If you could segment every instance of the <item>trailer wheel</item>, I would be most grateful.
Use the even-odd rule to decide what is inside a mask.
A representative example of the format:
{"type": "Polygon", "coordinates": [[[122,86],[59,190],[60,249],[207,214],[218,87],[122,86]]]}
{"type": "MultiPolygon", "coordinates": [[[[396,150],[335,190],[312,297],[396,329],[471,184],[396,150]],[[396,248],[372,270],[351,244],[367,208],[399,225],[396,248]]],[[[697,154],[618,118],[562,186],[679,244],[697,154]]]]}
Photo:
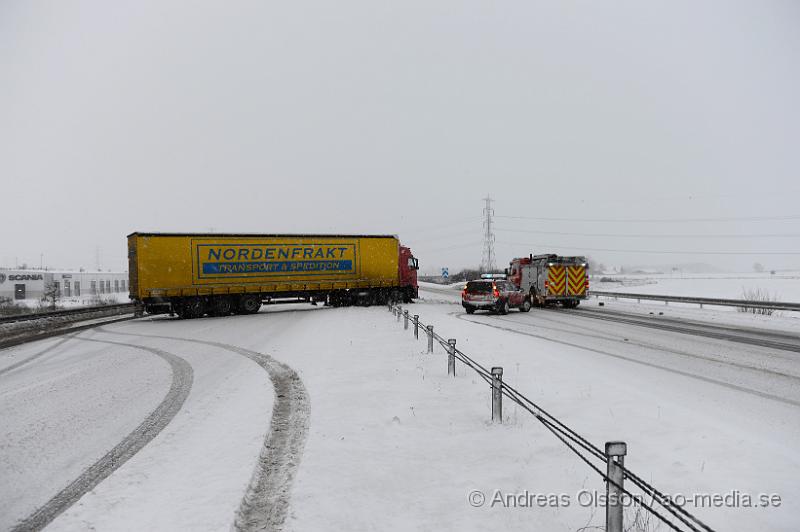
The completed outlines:
{"type": "Polygon", "coordinates": [[[239,309],[242,314],[254,314],[258,312],[262,304],[260,296],[254,295],[246,295],[242,296],[239,302],[239,309]]]}
{"type": "Polygon", "coordinates": [[[389,300],[392,304],[396,304],[400,302],[401,298],[401,295],[399,291],[395,289],[394,289],[390,292],[389,296],[389,300]]]}
{"type": "Polygon", "coordinates": [[[376,294],[375,299],[377,305],[387,305],[389,301],[389,298],[387,293],[383,290],[379,290],[376,294]]]}
{"type": "Polygon", "coordinates": [[[202,298],[196,297],[186,298],[181,306],[181,311],[178,316],[188,319],[192,319],[202,317],[205,312],[205,304],[202,298]]]}
{"type": "Polygon", "coordinates": [[[233,310],[233,304],[230,298],[226,297],[219,297],[213,302],[213,306],[211,312],[215,316],[226,316],[231,314],[233,310]]]}

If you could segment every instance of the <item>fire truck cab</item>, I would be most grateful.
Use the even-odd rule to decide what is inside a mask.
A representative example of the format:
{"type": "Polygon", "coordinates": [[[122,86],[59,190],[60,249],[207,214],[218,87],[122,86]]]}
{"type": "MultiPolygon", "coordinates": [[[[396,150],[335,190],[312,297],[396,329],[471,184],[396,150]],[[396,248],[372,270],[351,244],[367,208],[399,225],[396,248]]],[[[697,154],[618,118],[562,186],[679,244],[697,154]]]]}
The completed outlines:
{"type": "Polygon", "coordinates": [[[545,306],[558,303],[567,308],[577,307],[582,299],[586,299],[589,286],[589,282],[587,274],[588,264],[586,258],[582,256],[559,256],[555,254],[531,255],[524,258],[516,258],[511,261],[508,272],[508,279],[530,296],[531,301],[537,306],[545,306]]]}

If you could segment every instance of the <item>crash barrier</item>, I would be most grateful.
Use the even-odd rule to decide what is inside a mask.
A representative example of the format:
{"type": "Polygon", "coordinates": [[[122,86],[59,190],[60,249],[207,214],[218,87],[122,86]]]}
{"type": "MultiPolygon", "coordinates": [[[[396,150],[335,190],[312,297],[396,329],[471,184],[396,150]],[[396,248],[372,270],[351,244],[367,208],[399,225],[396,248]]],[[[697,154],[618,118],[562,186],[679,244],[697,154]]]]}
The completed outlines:
{"type": "Polygon", "coordinates": [[[698,304],[702,309],[703,305],[775,310],[800,311],[800,303],[769,301],[741,300],[682,296],[676,296],[611,292],[599,291],[588,291],[587,294],[596,298],[603,297],[618,299],[636,299],[638,303],[642,300],[663,301],[666,305],[670,302],[693,304],[698,304]]]}
{"type": "Polygon", "coordinates": [[[73,318],[85,314],[97,313],[99,312],[110,315],[123,314],[134,311],[134,303],[124,303],[122,304],[115,304],[95,306],[78,307],[69,309],[63,309],[51,311],[46,311],[12,315],[0,316],[0,324],[38,320],[46,318],[57,318],[66,317],[73,318]]]}
{"type": "MultiPolygon", "coordinates": [[[[645,509],[671,529],[676,531],[709,532],[715,531],[632,471],[624,466],[624,458],[627,454],[626,442],[616,441],[606,442],[604,451],[597,447],[532,401],[515,388],[503,380],[503,367],[494,367],[488,369],[456,347],[456,339],[447,339],[434,332],[433,325],[425,324],[414,314],[413,319],[416,339],[419,327],[424,327],[428,342],[428,353],[434,353],[434,342],[438,343],[448,355],[448,375],[455,377],[455,360],[459,361],[476,373],[490,386],[492,401],[492,422],[502,423],[502,400],[506,397],[536,418],[566,446],[602,478],[606,484],[607,491],[606,504],[606,532],[623,532],[623,509],[626,497],[637,502],[645,509]],[[627,480],[643,492],[644,496],[636,496],[624,486],[627,480]]],[[[400,306],[389,304],[389,311],[399,318],[404,312],[400,306]]]]}

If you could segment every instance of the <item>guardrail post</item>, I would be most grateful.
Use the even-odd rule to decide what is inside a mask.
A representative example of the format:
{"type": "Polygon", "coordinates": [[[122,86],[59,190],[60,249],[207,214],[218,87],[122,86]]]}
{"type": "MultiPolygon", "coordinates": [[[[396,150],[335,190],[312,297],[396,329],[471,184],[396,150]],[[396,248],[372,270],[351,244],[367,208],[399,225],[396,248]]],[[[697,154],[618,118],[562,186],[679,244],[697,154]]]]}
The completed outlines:
{"type": "Polygon", "coordinates": [[[414,330],[414,335],[415,339],[419,339],[419,318],[418,314],[413,316],[414,330]]]}
{"type": "Polygon", "coordinates": [[[502,423],[502,383],[503,367],[492,367],[491,372],[493,378],[492,381],[492,422],[502,423]]]}
{"type": "Polygon", "coordinates": [[[404,324],[404,330],[408,330],[409,324],[409,311],[407,310],[405,310],[403,314],[404,324]]]}
{"type": "Polygon", "coordinates": [[[623,532],[623,492],[622,490],[624,478],[624,457],[627,452],[627,447],[625,442],[613,441],[605,443],[605,452],[607,459],[607,471],[606,524],[606,532],[623,532]]]}
{"type": "Polygon", "coordinates": [[[428,325],[427,327],[428,343],[428,353],[433,353],[433,343],[434,339],[433,332],[434,328],[433,325],[428,325]]]}
{"type": "Polygon", "coordinates": [[[448,375],[455,376],[455,357],[456,343],[456,339],[448,339],[449,348],[448,351],[448,375]]]}
{"type": "Polygon", "coordinates": [[[397,318],[397,322],[399,322],[402,314],[402,309],[399,307],[398,306],[396,314],[397,318]]]}

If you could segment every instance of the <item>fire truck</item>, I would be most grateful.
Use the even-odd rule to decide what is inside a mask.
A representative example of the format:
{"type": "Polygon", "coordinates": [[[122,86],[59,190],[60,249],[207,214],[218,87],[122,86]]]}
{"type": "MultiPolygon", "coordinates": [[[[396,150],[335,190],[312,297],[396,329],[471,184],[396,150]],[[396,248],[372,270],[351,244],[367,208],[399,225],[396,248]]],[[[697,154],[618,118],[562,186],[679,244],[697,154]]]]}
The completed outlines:
{"type": "Polygon", "coordinates": [[[531,303],[536,306],[542,306],[552,305],[557,303],[566,308],[573,308],[578,306],[581,300],[586,299],[589,286],[589,282],[587,274],[588,264],[586,258],[582,256],[559,256],[555,254],[544,254],[522,258],[516,258],[511,261],[508,271],[508,279],[530,296],[531,303]]]}

